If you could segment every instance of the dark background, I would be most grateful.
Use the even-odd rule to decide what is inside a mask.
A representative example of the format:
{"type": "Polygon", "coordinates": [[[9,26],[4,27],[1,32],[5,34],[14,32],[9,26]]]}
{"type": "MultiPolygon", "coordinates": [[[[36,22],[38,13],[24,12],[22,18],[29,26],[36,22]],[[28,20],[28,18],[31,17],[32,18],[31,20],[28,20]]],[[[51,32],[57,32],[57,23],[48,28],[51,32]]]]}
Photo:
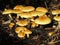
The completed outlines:
{"type": "Polygon", "coordinates": [[[54,1],[56,4],[55,0],[0,0],[0,10],[5,8],[7,4],[8,6],[9,4],[10,8],[12,8],[16,5],[18,4],[27,5],[31,5],[35,7],[40,6],[45,6],[45,4],[43,3],[47,2],[47,6],[48,5],[54,1]]]}

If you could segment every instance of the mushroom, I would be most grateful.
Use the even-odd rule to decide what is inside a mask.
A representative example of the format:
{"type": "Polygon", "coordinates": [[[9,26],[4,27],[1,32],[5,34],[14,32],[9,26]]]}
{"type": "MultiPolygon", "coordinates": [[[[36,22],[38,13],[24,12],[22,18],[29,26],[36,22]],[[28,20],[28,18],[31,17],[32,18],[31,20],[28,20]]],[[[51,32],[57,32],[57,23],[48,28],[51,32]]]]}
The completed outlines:
{"type": "Polygon", "coordinates": [[[36,9],[32,6],[24,6],[24,8],[22,8],[22,12],[30,12],[35,10],[36,9]]]}
{"type": "Polygon", "coordinates": [[[36,11],[40,11],[46,13],[49,11],[45,8],[43,7],[42,7],[38,7],[37,6],[36,11]]]}
{"type": "Polygon", "coordinates": [[[28,25],[28,21],[26,20],[20,20],[16,22],[17,25],[22,26],[27,26],[28,25]]]}
{"type": "Polygon", "coordinates": [[[39,18],[36,18],[34,22],[41,25],[45,25],[51,23],[50,17],[49,19],[46,15],[42,15],[44,16],[40,16],[39,18]]]}
{"type": "Polygon", "coordinates": [[[19,15],[18,14],[22,13],[22,11],[18,9],[14,9],[13,12],[13,13],[17,14],[17,18],[19,18],[19,15]]]}
{"type": "Polygon", "coordinates": [[[54,20],[59,21],[60,21],[60,16],[56,16],[55,15],[54,20]]]}
{"type": "Polygon", "coordinates": [[[14,25],[13,21],[12,23],[11,21],[10,25],[14,25]]]}
{"type": "Polygon", "coordinates": [[[16,33],[23,32],[28,29],[24,27],[17,27],[15,30],[16,33]]]}
{"type": "Polygon", "coordinates": [[[60,28],[60,16],[56,16],[55,15],[54,20],[58,21],[58,26],[56,27],[60,28]]]}
{"type": "Polygon", "coordinates": [[[10,22],[9,27],[11,30],[14,25],[14,23],[11,23],[10,22]]]}
{"type": "Polygon", "coordinates": [[[46,13],[39,11],[33,11],[32,10],[31,15],[35,17],[38,16],[42,16],[46,13]]]}
{"type": "Polygon", "coordinates": [[[25,6],[21,5],[17,5],[12,9],[16,9],[23,10],[21,9],[25,6]]]}
{"type": "Polygon", "coordinates": [[[25,37],[25,33],[24,32],[20,32],[17,34],[19,38],[24,38],[25,37]]]}
{"type": "Polygon", "coordinates": [[[60,14],[60,10],[58,9],[54,10],[52,10],[52,14],[55,15],[56,15],[60,14]]]}
{"type": "Polygon", "coordinates": [[[13,12],[14,13],[19,14],[17,13],[22,13],[22,11],[18,9],[14,9],[13,12]]]}
{"type": "Polygon", "coordinates": [[[31,13],[27,12],[25,13],[16,14],[18,15],[22,18],[31,18],[32,17],[31,13]]]}
{"type": "Polygon", "coordinates": [[[8,14],[12,13],[13,10],[11,9],[6,9],[1,13],[4,14],[8,14]]]}
{"type": "Polygon", "coordinates": [[[6,9],[1,13],[4,14],[10,14],[8,15],[12,20],[11,13],[14,11],[12,9],[6,9]]]}
{"type": "Polygon", "coordinates": [[[55,10],[52,10],[52,14],[57,16],[53,16],[55,17],[53,19],[57,21],[58,21],[58,26],[56,26],[60,28],[60,16],[57,15],[60,14],[60,10],[58,9],[55,10]]]}
{"type": "Polygon", "coordinates": [[[29,30],[25,30],[25,32],[23,33],[27,34],[27,38],[29,38],[29,34],[31,34],[33,33],[29,30]]]}

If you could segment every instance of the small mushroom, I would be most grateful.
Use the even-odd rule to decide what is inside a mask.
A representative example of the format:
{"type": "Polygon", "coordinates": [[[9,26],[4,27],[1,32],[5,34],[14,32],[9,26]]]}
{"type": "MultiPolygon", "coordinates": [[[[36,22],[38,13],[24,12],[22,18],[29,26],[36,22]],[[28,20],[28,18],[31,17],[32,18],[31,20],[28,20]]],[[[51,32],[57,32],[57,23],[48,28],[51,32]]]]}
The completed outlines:
{"type": "Polygon", "coordinates": [[[16,24],[20,26],[27,26],[28,25],[28,21],[26,20],[19,20],[19,22],[18,20],[16,24]]]}
{"type": "Polygon", "coordinates": [[[14,25],[14,23],[11,23],[10,22],[9,27],[11,30],[14,25]]]}
{"type": "Polygon", "coordinates": [[[25,6],[21,5],[17,5],[12,9],[16,9],[23,10],[21,9],[25,6]]]}
{"type": "Polygon", "coordinates": [[[6,9],[1,13],[4,14],[9,14],[13,12],[13,10],[11,9],[6,9]]]}
{"type": "Polygon", "coordinates": [[[58,21],[58,26],[56,27],[60,28],[60,16],[56,16],[55,15],[54,20],[58,21]]]}
{"type": "Polygon", "coordinates": [[[14,11],[12,9],[6,9],[1,13],[4,14],[8,14],[8,15],[12,20],[11,13],[14,11]]]}
{"type": "Polygon", "coordinates": [[[24,6],[24,8],[22,8],[22,12],[30,12],[35,10],[36,9],[32,6],[24,6]]]}
{"type": "Polygon", "coordinates": [[[24,38],[25,37],[25,33],[24,32],[20,32],[17,34],[19,38],[24,38]]]}
{"type": "Polygon", "coordinates": [[[45,8],[43,7],[42,7],[38,7],[37,6],[36,11],[40,11],[46,13],[49,11],[45,8]]]}
{"type": "Polygon", "coordinates": [[[56,15],[60,14],[60,10],[58,9],[54,10],[52,10],[52,14],[55,15],[56,15]]]}
{"type": "Polygon", "coordinates": [[[25,32],[23,33],[27,34],[27,38],[29,38],[29,34],[31,34],[33,33],[29,30],[25,30],[25,32]]]}
{"type": "Polygon", "coordinates": [[[18,15],[22,18],[31,18],[32,17],[31,13],[27,12],[23,13],[25,12],[18,14],[16,15],[18,15]]]}
{"type": "Polygon", "coordinates": [[[31,15],[35,17],[38,16],[42,16],[46,13],[39,11],[33,11],[32,10],[31,15]]]}
{"type": "Polygon", "coordinates": [[[51,23],[50,17],[49,19],[46,15],[42,15],[44,16],[40,16],[39,18],[36,18],[34,22],[41,25],[45,25],[51,23]]]}
{"type": "Polygon", "coordinates": [[[23,32],[28,29],[24,27],[17,27],[15,30],[16,33],[23,32]]]}

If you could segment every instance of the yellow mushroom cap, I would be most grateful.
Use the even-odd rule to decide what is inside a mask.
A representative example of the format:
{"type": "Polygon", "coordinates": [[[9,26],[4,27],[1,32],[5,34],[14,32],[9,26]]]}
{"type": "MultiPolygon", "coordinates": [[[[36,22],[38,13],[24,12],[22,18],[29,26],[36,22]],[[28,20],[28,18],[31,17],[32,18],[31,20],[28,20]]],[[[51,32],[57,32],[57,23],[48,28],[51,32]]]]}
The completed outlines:
{"type": "Polygon", "coordinates": [[[24,27],[17,27],[15,30],[16,33],[23,32],[28,29],[24,27]]]}
{"type": "Polygon", "coordinates": [[[30,15],[35,16],[42,16],[46,13],[39,11],[34,11],[30,13],[32,14],[30,15]]]}
{"type": "Polygon", "coordinates": [[[13,21],[12,23],[11,21],[10,25],[14,25],[13,21]]]}
{"type": "Polygon", "coordinates": [[[46,12],[45,13],[49,11],[45,8],[43,7],[38,7],[37,6],[36,11],[46,12]]]}
{"type": "Polygon", "coordinates": [[[31,18],[33,16],[31,14],[26,12],[27,13],[21,13],[16,15],[18,15],[22,18],[31,18]]]}
{"type": "Polygon", "coordinates": [[[17,5],[13,8],[16,9],[20,9],[20,11],[23,7],[23,5],[17,5]]]}
{"type": "Polygon", "coordinates": [[[23,33],[27,34],[31,34],[33,33],[29,30],[25,30],[25,32],[23,33]]]}
{"type": "Polygon", "coordinates": [[[45,25],[51,23],[50,17],[49,19],[47,16],[40,16],[39,18],[35,19],[35,23],[42,25],[45,25]]]}
{"type": "Polygon", "coordinates": [[[16,24],[20,26],[24,26],[28,25],[28,21],[26,20],[19,20],[16,24]]]}
{"type": "Polygon", "coordinates": [[[59,21],[60,21],[60,16],[56,16],[55,15],[54,20],[59,21]]]}
{"type": "Polygon", "coordinates": [[[21,13],[22,13],[22,11],[18,9],[14,9],[13,12],[14,13],[18,13],[16,14],[21,13]]]}
{"type": "Polygon", "coordinates": [[[60,14],[60,10],[56,9],[57,10],[52,10],[52,13],[53,15],[60,14]]]}
{"type": "Polygon", "coordinates": [[[22,12],[27,12],[34,11],[36,9],[32,6],[24,6],[26,7],[22,8],[22,12]]]}
{"type": "Polygon", "coordinates": [[[13,12],[12,9],[8,9],[6,10],[5,10],[1,13],[4,14],[9,14],[13,12]]]}
{"type": "Polygon", "coordinates": [[[29,34],[33,34],[32,33],[31,31],[27,29],[27,31],[26,29],[24,33],[27,34],[27,38],[29,38],[29,34]]]}
{"type": "Polygon", "coordinates": [[[11,29],[14,25],[14,23],[10,23],[9,26],[11,29]]]}
{"type": "Polygon", "coordinates": [[[25,37],[25,33],[23,32],[19,32],[18,35],[19,38],[24,38],[25,37]]]}
{"type": "Polygon", "coordinates": [[[12,26],[14,25],[9,25],[10,28],[14,27],[12,26]]]}

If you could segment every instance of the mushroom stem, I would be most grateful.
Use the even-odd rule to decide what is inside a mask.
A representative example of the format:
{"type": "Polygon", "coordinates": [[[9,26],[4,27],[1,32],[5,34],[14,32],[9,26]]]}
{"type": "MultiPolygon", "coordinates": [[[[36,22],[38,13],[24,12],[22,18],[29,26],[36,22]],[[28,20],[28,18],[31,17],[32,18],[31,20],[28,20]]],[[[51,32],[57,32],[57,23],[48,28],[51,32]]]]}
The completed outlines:
{"type": "Polygon", "coordinates": [[[11,20],[12,18],[11,14],[10,13],[9,16],[11,20]]]}
{"type": "Polygon", "coordinates": [[[17,15],[17,20],[19,17],[19,15],[17,15]]]}
{"type": "Polygon", "coordinates": [[[27,34],[27,38],[29,38],[29,34],[27,34]]]}

